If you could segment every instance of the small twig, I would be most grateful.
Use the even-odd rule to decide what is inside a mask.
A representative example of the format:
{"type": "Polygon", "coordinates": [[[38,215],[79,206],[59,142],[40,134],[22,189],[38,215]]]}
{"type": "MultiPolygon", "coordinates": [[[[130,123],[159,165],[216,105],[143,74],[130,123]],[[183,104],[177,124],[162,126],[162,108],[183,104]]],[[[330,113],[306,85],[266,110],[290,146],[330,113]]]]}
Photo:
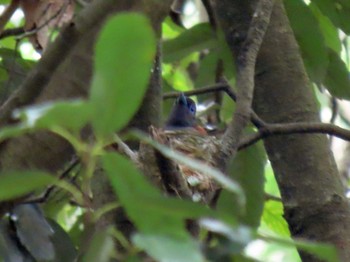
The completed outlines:
{"type": "Polygon", "coordinates": [[[340,138],[347,141],[350,141],[350,130],[345,129],[335,125],[326,123],[309,123],[301,122],[299,123],[272,124],[269,124],[262,128],[256,133],[246,137],[240,142],[239,146],[239,150],[243,149],[254,144],[260,140],[267,138],[271,136],[280,135],[296,134],[315,133],[319,133],[326,134],[340,138]]]}
{"type": "Polygon", "coordinates": [[[88,1],[80,0],[75,0],[76,3],[82,7],[86,7],[89,3],[88,1]]]}
{"type": "MultiPolygon", "coordinates": [[[[235,91],[231,88],[226,79],[226,83],[219,83],[212,85],[183,92],[186,96],[198,95],[205,94],[213,92],[218,92],[223,91],[234,101],[238,100],[235,91]]],[[[265,126],[266,124],[251,108],[251,122],[258,128],[265,126]]],[[[163,95],[163,99],[166,99],[175,98],[179,96],[179,92],[168,92],[163,95]]]]}
{"type": "MultiPolygon", "coordinates": [[[[330,121],[331,124],[334,124],[339,113],[339,106],[336,98],[332,96],[330,99],[331,103],[332,113],[330,121]]],[[[329,140],[330,140],[330,145],[332,145],[333,141],[333,136],[331,136],[329,140]]]]}
{"type": "MultiPolygon", "coordinates": [[[[46,202],[55,188],[55,186],[49,186],[46,190],[43,195],[37,198],[31,199],[25,202],[26,203],[42,203],[46,202]]],[[[65,179],[71,172],[79,163],[80,162],[78,158],[76,157],[75,157],[68,166],[61,174],[59,177],[60,180],[65,179]]]]}
{"type": "Polygon", "coordinates": [[[137,153],[136,153],[130,149],[130,147],[121,140],[119,136],[115,135],[114,137],[114,141],[117,143],[118,147],[117,149],[119,153],[120,153],[128,157],[129,159],[135,163],[139,162],[138,161],[138,158],[137,153]]]}
{"type": "MultiPolygon", "coordinates": [[[[213,92],[226,91],[227,87],[228,87],[227,83],[220,83],[208,86],[207,86],[200,88],[195,89],[183,92],[186,96],[191,96],[196,95],[205,94],[213,92]]],[[[163,95],[163,99],[177,98],[179,96],[179,92],[175,92],[168,92],[163,95]]]]}
{"type": "Polygon", "coordinates": [[[23,27],[19,27],[17,28],[13,28],[7,29],[1,32],[0,35],[0,39],[2,39],[13,36],[17,36],[21,35],[26,32],[25,31],[23,27]]]}
{"type": "Polygon", "coordinates": [[[265,194],[265,200],[267,201],[269,200],[278,202],[282,202],[282,199],[279,197],[266,193],[265,194]]]}
{"type": "Polygon", "coordinates": [[[332,115],[330,121],[331,124],[334,124],[337,116],[338,116],[339,110],[339,108],[337,100],[335,97],[331,97],[331,101],[332,115]]]}
{"type": "MultiPolygon", "coordinates": [[[[31,30],[27,31],[23,31],[25,32],[23,34],[18,36],[17,38],[20,39],[30,36],[34,35],[35,34],[45,27],[49,25],[49,23],[58,17],[62,12],[64,10],[67,8],[69,3],[66,3],[55,13],[49,18],[40,25],[31,30]]],[[[50,6],[46,7],[49,8],[49,7],[50,6]]]]}

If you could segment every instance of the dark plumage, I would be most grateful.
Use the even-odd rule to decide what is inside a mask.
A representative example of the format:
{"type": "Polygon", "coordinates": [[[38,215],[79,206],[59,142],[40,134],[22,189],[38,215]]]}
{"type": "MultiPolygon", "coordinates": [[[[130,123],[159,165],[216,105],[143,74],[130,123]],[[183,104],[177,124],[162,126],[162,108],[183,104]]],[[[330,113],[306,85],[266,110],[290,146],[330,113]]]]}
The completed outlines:
{"type": "Polygon", "coordinates": [[[190,98],[186,97],[182,92],[179,97],[176,100],[171,113],[166,123],[165,127],[168,128],[181,128],[194,127],[196,124],[195,118],[196,110],[196,105],[194,101],[190,98]]]}

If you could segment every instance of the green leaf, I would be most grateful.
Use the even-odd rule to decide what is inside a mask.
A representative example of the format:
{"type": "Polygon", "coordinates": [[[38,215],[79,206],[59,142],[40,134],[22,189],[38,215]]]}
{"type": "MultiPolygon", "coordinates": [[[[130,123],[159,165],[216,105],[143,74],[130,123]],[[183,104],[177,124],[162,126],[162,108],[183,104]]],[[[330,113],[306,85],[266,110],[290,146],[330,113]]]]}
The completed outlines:
{"type": "Polygon", "coordinates": [[[218,56],[223,62],[224,68],[224,72],[223,72],[229,81],[232,87],[236,85],[232,85],[232,80],[234,80],[236,76],[236,70],[234,60],[235,58],[232,53],[229,46],[228,46],[224,32],[220,29],[218,32],[218,48],[216,51],[218,52],[218,56]]]}
{"type": "Polygon", "coordinates": [[[246,197],[247,201],[246,207],[246,211],[243,218],[242,217],[244,223],[255,228],[259,226],[261,217],[263,210],[265,200],[264,195],[264,169],[266,161],[265,151],[264,153],[263,145],[260,143],[239,152],[233,161],[229,166],[229,172],[233,179],[239,183],[245,192],[246,197]]]}
{"type": "Polygon", "coordinates": [[[23,196],[37,189],[40,189],[50,184],[53,184],[56,178],[46,173],[37,171],[24,171],[20,172],[14,172],[2,173],[0,176],[0,201],[7,200],[23,196]]]}
{"type": "Polygon", "coordinates": [[[284,2],[290,23],[292,27],[294,34],[299,44],[306,69],[312,81],[318,83],[322,82],[326,72],[328,64],[328,59],[327,50],[324,39],[319,27],[318,22],[303,0],[284,0],[284,2]]]}
{"type": "Polygon", "coordinates": [[[340,261],[335,247],[331,245],[328,244],[311,242],[299,240],[294,240],[283,238],[268,236],[263,236],[262,239],[269,241],[275,242],[283,245],[290,246],[296,246],[297,248],[307,252],[313,255],[314,255],[320,259],[331,262],[335,262],[340,261]]]}
{"type": "Polygon", "coordinates": [[[36,105],[24,108],[20,110],[16,113],[19,118],[23,120],[23,124],[29,128],[36,129],[48,129],[59,126],[67,129],[73,131],[79,131],[83,126],[87,124],[90,118],[91,113],[89,105],[85,101],[77,100],[70,101],[53,102],[36,105]]]}
{"type": "Polygon", "coordinates": [[[100,231],[96,231],[95,235],[94,235],[89,247],[89,248],[83,259],[84,262],[97,262],[95,261],[103,262],[109,262],[114,249],[114,243],[110,233],[108,232],[112,229],[107,228],[107,229],[100,231]]]}
{"type": "Polygon", "coordinates": [[[329,50],[330,63],[328,67],[327,73],[324,82],[324,84],[330,93],[335,97],[350,100],[350,81],[349,72],[345,64],[337,54],[333,50],[329,50]]]}
{"type": "Polygon", "coordinates": [[[107,174],[121,202],[128,211],[131,218],[140,229],[147,231],[152,228],[151,232],[163,231],[167,232],[169,228],[166,224],[160,223],[159,222],[162,216],[170,216],[178,221],[189,217],[194,218],[212,215],[212,211],[206,207],[193,202],[171,198],[165,198],[159,190],[149,183],[149,181],[127,160],[119,155],[110,153],[103,156],[103,164],[107,172],[107,174]],[[139,215],[142,210],[143,210],[149,214],[147,218],[141,217],[139,215]],[[128,176],[122,175],[124,174],[128,174],[128,176]]]}
{"type": "Polygon", "coordinates": [[[118,15],[108,20],[101,32],[96,44],[95,69],[90,97],[91,104],[94,110],[93,117],[93,126],[96,132],[100,136],[104,136],[119,130],[125,126],[138,109],[144,95],[149,77],[156,49],[156,40],[151,26],[147,18],[139,14],[132,13],[118,15]]]}
{"type": "Polygon", "coordinates": [[[211,27],[208,23],[203,23],[194,26],[180,34],[179,36],[175,38],[170,40],[164,41],[163,45],[163,49],[164,55],[163,59],[165,63],[169,63],[181,60],[181,59],[194,52],[212,48],[217,46],[217,41],[214,33],[211,27]]]}
{"type": "Polygon", "coordinates": [[[102,162],[108,176],[121,204],[122,204],[130,218],[139,230],[140,235],[134,240],[139,247],[144,249],[151,255],[160,261],[173,261],[166,258],[172,256],[174,250],[183,250],[185,256],[196,259],[194,261],[203,261],[195,258],[201,258],[199,248],[191,238],[184,227],[184,220],[193,216],[210,215],[212,212],[207,208],[198,204],[178,199],[170,199],[163,196],[160,191],[151,185],[142,174],[141,175],[135,166],[123,157],[114,153],[108,153],[102,156],[102,162]],[[141,236],[148,239],[147,244],[140,240],[141,236]]]}
{"type": "Polygon", "coordinates": [[[196,77],[195,84],[196,87],[201,87],[213,84],[215,83],[216,74],[216,70],[219,58],[218,55],[219,54],[215,51],[211,51],[210,53],[203,58],[200,62],[200,64],[198,72],[198,76],[196,77]]]}
{"type": "Polygon", "coordinates": [[[339,37],[339,31],[332,23],[329,18],[322,14],[318,7],[313,3],[312,2],[309,6],[314,15],[317,19],[318,20],[321,31],[325,40],[325,44],[330,48],[334,50],[337,54],[340,54],[341,50],[341,41],[339,37]]]}
{"type": "Polygon", "coordinates": [[[139,247],[148,251],[150,255],[151,255],[159,261],[170,262],[187,261],[196,262],[205,261],[201,254],[195,251],[199,250],[199,246],[189,238],[185,239],[178,239],[169,237],[162,235],[152,235],[136,234],[133,238],[133,242],[139,247]]]}
{"type": "Polygon", "coordinates": [[[334,25],[342,30],[347,34],[349,35],[350,33],[350,9],[349,2],[346,0],[339,1],[329,0],[312,0],[312,3],[315,3],[325,16],[326,15],[332,21],[334,25]]]}
{"type": "Polygon", "coordinates": [[[162,38],[164,39],[168,39],[173,38],[177,36],[186,29],[183,28],[175,24],[170,17],[167,17],[162,24],[162,38]]]}
{"type": "Polygon", "coordinates": [[[0,129],[0,141],[3,141],[9,138],[19,136],[28,132],[32,130],[26,126],[22,124],[17,124],[19,125],[7,126],[6,126],[0,129]]]}
{"type": "Polygon", "coordinates": [[[223,98],[222,105],[220,109],[220,117],[224,123],[229,124],[232,119],[233,113],[235,112],[236,104],[231,98],[225,95],[223,98]]]}
{"type": "Polygon", "coordinates": [[[274,232],[280,236],[290,237],[290,233],[287,222],[285,220],[283,216],[284,212],[282,203],[280,202],[270,200],[270,201],[265,202],[263,216],[262,214],[261,226],[263,229],[266,228],[273,232],[274,232]]]}
{"type": "Polygon", "coordinates": [[[268,162],[265,168],[265,192],[271,195],[278,197],[280,197],[280,191],[277,182],[275,178],[274,172],[270,163],[268,162]]]}

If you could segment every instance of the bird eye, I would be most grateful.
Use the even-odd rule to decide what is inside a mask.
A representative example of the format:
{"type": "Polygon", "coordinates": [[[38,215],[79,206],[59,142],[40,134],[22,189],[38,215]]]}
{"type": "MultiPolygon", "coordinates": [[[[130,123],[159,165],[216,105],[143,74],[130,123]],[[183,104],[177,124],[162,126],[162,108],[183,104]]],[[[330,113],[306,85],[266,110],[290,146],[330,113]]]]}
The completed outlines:
{"type": "Polygon", "coordinates": [[[191,104],[189,109],[191,110],[189,111],[193,114],[195,114],[196,110],[196,108],[195,104],[191,104]]]}

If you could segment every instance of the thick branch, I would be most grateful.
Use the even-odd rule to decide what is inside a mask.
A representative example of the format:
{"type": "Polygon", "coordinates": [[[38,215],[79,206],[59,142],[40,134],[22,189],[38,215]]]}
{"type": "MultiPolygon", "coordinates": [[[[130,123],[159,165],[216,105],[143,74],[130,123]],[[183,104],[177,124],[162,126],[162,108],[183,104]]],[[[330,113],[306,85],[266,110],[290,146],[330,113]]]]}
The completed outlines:
{"type": "MultiPolygon", "coordinates": [[[[253,96],[254,87],[255,65],[258,52],[268,26],[273,6],[273,0],[261,0],[257,5],[256,10],[253,16],[247,36],[243,44],[236,55],[237,77],[237,107],[232,121],[225,133],[222,139],[223,141],[223,147],[218,157],[217,161],[222,169],[226,169],[227,162],[236,154],[241,136],[245,127],[247,126],[251,115],[251,107],[253,96]]],[[[225,34],[232,33],[224,27],[225,34]]],[[[233,42],[228,44],[232,46],[233,42]]],[[[227,37],[228,40],[231,39],[227,37]]]]}
{"type": "Polygon", "coordinates": [[[3,13],[1,14],[0,19],[0,33],[2,33],[7,23],[10,19],[18,7],[20,2],[19,0],[12,0],[10,4],[6,7],[3,13]]]}
{"type": "MultiPolygon", "coordinates": [[[[344,194],[344,189],[332,155],[327,137],[319,134],[307,135],[292,134],[281,136],[275,136],[263,141],[278,183],[284,207],[284,216],[288,222],[292,237],[302,238],[314,241],[332,243],[337,247],[342,261],[350,261],[350,253],[347,247],[350,246],[350,214],[349,203],[344,194]]],[[[259,56],[256,67],[258,74],[255,79],[256,85],[254,100],[254,108],[261,118],[270,123],[314,123],[319,122],[319,109],[300,54],[300,50],[294,36],[284,9],[283,1],[278,0],[275,5],[269,28],[266,34],[259,56]]],[[[304,252],[300,252],[303,261],[321,261],[304,252]]]]}

